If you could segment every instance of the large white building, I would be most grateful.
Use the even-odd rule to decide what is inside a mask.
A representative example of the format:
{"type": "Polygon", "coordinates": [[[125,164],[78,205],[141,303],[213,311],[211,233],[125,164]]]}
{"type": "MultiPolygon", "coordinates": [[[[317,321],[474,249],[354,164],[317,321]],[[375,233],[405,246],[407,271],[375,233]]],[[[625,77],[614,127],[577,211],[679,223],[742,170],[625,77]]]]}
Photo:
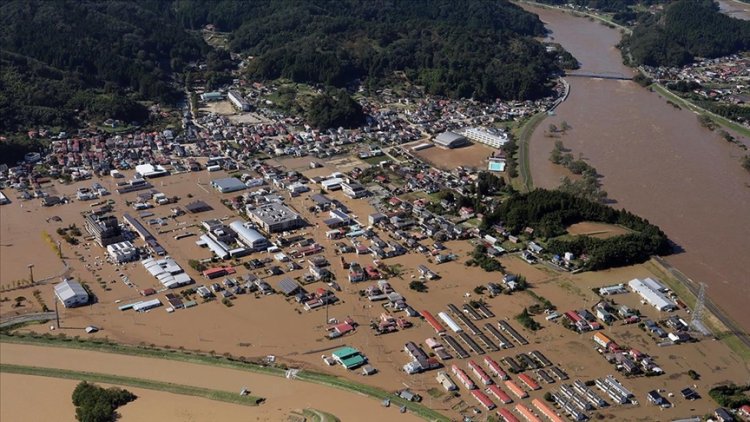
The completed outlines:
{"type": "Polygon", "coordinates": [[[112,260],[116,263],[120,263],[129,262],[137,259],[138,257],[137,249],[134,246],[131,241],[125,241],[116,243],[107,246],[107,250],[108,254],[112,260]]]}
{"type": "Polygon", "coordinates": [[[649,284],[639,279],[632,279],[628,284],[631,289],[638,294],[648,303],[660,311],[671,311],[677,308],[676,304],[668,298],[661,291],[653,289],[654,283],[653,279],[649,284]]]}
{"type": "Polygon", "coordinates": [[[256,230],[247,226],[243,221],[238,220],[229,224],[229,227],[236,233],[239,240],[249,248],[255,251],[265,250],[269,245],[268,239],[256,230]]]}
{"type": "Polygon", "coordinates": [[[89,302],[89,295],[83,287],[77,281],[70,279],[65,279],[64,281],[54,286],[55,295],[65,308],[70,308],[84,305],[89,302]]]}
{"type": "Polygon", "coordinates": [[[159,260],[152,258],[147,259],[142,261],[142,264],[147,271],[153,276],[159,280],[159,282],[167,288],[177,288],[192,283],[192,278],[172,259],[168,257],[159,260]]]}
{"type": "Polygon", "coordinates": [[[493,133],[489,131],[478,128],[468,128],[464,130],[463,135],[467,138],[473,141],[482,143],[497,149],[501,148],[508,140],[507,135],[503,133],[493,133]]]}

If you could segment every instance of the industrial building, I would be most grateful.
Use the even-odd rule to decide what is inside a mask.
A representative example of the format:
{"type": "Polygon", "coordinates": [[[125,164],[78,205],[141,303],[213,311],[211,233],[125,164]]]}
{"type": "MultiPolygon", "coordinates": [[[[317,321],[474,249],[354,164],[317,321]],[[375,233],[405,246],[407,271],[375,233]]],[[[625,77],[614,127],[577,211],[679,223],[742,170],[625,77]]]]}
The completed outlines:
{"type": "Polygon", "coordinates": [[[105,247],[114,243],[122,242],[124,239],[116,217],[110,215],[108,216],[98,216],[94,214],[90,214],[85,217],[85,222],[84,226],[88,233],[95,237],[94,239],[100,246],[105,247]]]}
{"type": "Polygon", "coordinates": [[[633,291],[637,293],[648,303],[660,311],[671,311],[677,308],[676,304],[666,297],[664,293],[649,286],[649,284],[654,285],[651,283],[648,284],[639,279],[634,279],[629,281],[628,285],[633,291]]]}
{"type": "Polygon", "coordinates": [[[123,216],[123,221],[127,224],[138,234],[141,239],[145,241],[148,248],[154,253],[160,256],[166,255],[166,251],[156,240],[153,236],[137,219],[126,213],[123,216]]]}
{"type": "Polygon", "coordinates": [[[248,208],[247,213],[250,220],[257,224],[261,229],[268,233],[271,233],[295,229],[302,227],[306,224],[300,215],[282,203],[268,203],[255,208],[248,208]]]}
{"type": "Polygon", "coordinates": [[[261,251],[267,249],[270,245],[269,241],[263,235],[253,228],[249,227],[247,223],[240,220],[229,223],[229,227],[237,234],[237,238],[250,249],[253,251],[261,251]]]}
{"type": "Polygon", "coordinates": [[[71,279],[66,279],[54,286],[55,295],[65,308],[70,308],[84,305],[89,302],[89,295],[79,282],[71,279]]]}
{"type": "Polygon", "coordinates": [[[442,147],[451,149],[460,147],[468,144],[468,140],[465,136],[457,134],[453,132],[443,132],[436,137],[433,142],[437,145],[442,147]]]}
{"type": "Polygon", "coordinates": [[[228,93],[228,98],[233,105],[240,111],[250,111],[251,107],[249,103],[246,100],[239,92],[231,89],[228,93]]]}
{"type": "Polygon", "coordinates": [[[116,263],[124,263],[136,260],[138,257],[138,251],[130,241],[125,241],[111,244],[106,247],[109,257],[116,263]]]}
{"type": "Polygon", "coordinates": [[[211,186],[213,187],[221,193],[229,193],[238,191],[246,189],[246,185],[238,179],[233,177],[227,178],[215,179],[211,181],[211,186]]]}
{"type": "Polygon", "coordinates": [[[145,269],[153,276],[158,279],[163,286],[170,289],[180,287],[192,283],[192,279],[172,258],[166,258],[157,260],[152,257],[141,262],[145,269]]]}

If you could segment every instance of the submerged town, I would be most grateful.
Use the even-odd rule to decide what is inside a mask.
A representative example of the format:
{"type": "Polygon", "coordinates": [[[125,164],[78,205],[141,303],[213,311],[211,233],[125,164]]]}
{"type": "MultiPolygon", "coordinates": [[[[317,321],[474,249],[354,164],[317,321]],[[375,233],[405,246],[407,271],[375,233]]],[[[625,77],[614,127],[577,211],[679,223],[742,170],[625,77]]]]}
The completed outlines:
{"type": "MultiPolygon", "coordinates": [[[[403,79],[377,90],[348,87],[365,117],[361,126],[319,129],[300,111],[308,96],[324,95],[323,87],[286,80],[259,81],[241,72],[253,58],[232,54],[234,78],[218,86],[196,75],[185,86],[185,98],[177,107],[149,104],[150,126],[111,118],[72,132],[50,127],[30,127],[24,136],[47,147],[12,165],[0,164],[0,332],[2,347],[15,362],[2,363],[3,376],[40,375],[29,368],[40,362],[72,371],[54,377],[125,386],[146,395],[148,372],[163,372],[160,389],[171,394],[186,394],[206,408],[218,403],[257,407],[264,413],[250,415],[227,409],[205,414],[206,420],[336,421],[341,420],[552,421],[750,421],[748,337],[706,300],[706,284],[689,278],[661,257],[672,244],[665,233],[646,219],[574,191],[530,189],[528,150],[520,141],[569,97],[570,85],[560,76],[541,100],[486,102],[433,95],[403,79]],[[107,370],[122,378],[102,377],[107,370]]],[[[681,68],[647,67],[648,75],[685,98],[741,105],[747,103],[748,56],[734,55],[681,68]]],[[[567,123],[548,131],[550,139],[566,131],[567,123]]],[[[211,26],[201,29],[204,37],[222,36],[211,26]]],[[[205,63],[190,64],[199,76],[205,63]]],[[[729,116],[746,127],[744,117],[729,116]]],[[[546,43],[547,53],[560,47],[546,43]]]]}

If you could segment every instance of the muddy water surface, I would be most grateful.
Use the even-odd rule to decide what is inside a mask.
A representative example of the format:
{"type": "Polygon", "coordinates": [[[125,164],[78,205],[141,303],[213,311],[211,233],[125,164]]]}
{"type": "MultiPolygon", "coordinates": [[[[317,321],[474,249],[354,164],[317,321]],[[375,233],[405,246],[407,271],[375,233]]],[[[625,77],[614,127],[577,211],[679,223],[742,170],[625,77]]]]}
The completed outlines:
{"type": "MultiPolygon", "coordinates": [[[[534,134],[530,143],[531,167],[534,185],[549,188],[557,186],[565,171],[547,160],[555,140],[544,135],[548,125],[567,121],[573,128],[560,138],[576,157],[581,153],[603,176],[603,186],[617,206],[633,211],[660,226],[684,251],[667,259],[693,279],[707,283],[709,295],[746,329],[750,329],[750,313],[745,308],[750,296],[750,176],[738,163],[743,151],[723,141],[714,133],[701,127],[693,113],[675,108],[659,96],[629,81],[569,77],[571,92],[569,98],[557,108],[556,115],[543,122],[534,134]]],[[[524,6],[529,10],[538,14],[552,32],[551,37],[574,55],[582,64],[579,71],[612,74],[633,74],[624,64],[615,46],[622,34],[595,22],[558,11],[524,6]]]]}

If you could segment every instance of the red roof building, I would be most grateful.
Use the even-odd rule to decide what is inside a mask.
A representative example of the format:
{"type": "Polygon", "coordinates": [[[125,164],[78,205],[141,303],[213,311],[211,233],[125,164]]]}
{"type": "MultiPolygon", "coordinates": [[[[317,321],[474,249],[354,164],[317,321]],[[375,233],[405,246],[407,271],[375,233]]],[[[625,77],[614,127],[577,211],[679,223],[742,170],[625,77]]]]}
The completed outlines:
{"type": "Polygon", "coordinates": [[[485,393],[480,390],[472,390],[471,392],[472,394],[480,403],[485,409],[490,410],[494,409],[496,406],[489,398],[485,393]]]}
{"type": "Polygon", "coordinates": [[[422,311],[421,314],[424,318],[426,322],[432,326],[435,330],[437,334],[441,334],[445,333],[445,329],[436,319],[430,312],[426,311],[422,311]]]}

